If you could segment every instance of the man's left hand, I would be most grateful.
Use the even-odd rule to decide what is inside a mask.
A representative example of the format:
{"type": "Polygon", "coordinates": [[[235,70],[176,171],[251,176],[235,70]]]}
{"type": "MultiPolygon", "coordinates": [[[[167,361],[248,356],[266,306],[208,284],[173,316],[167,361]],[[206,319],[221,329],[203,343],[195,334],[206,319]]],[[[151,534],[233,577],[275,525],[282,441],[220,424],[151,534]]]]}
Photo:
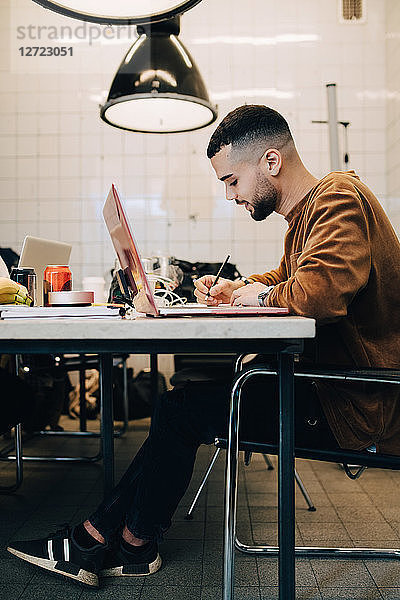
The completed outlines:
{"type": "Polygon", "coordinates": [[[232,294],[230,301],[232,305],[237,306],[259,306],[258,296],[261,292],[266,290],[269,287],[259,282],[254,283],[245,285],[235,290],[232,294]]]}

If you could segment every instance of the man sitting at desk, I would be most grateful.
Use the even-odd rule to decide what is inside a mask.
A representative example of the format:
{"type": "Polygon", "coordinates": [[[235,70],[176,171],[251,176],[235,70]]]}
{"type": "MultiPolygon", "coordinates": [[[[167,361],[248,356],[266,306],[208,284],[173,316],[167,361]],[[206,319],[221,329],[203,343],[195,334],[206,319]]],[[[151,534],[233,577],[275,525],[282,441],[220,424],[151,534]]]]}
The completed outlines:
{"type": "MultiPolygon", "coordinates": [[[[293,314],[314,317],[317,321],[317,336],[306,348],[304,359],[314,364],[399,368],[400,357],[400,245],[387,217],[374,195],[353,172],[333,172],[318,180],[307,171],[298,154],[287,123],[279,113],[264,106],[242,106],[228,114],[211,137],[207,152],[217,176],[226,185],[226,197],[245,207],[255,221],[262,221],[274,211],[284,216],[288,223],[283,259],[277,269],[237,283],[221,279],[214,288],[212,275],[196,281],[196,296],[200,302],[288,307],[293,314]]],[[[149,435],[120,482],[110,495],[84,523],[40,540],[11,543],[9,550],[22,559],[91,586],[98,586],[98,576],[136,576],[154,573],[161,566],[157,542],[170,525],[172,516],[190,481],[197,450],[201,443],[212,443],[216,436],[226,431],[229,382],[221,380],[178,386],[162,398],[156,406],[149,435]]],[[[296,382],[296,445],[312,447],[366,449],[395,454],[400,453],[400,406],[397,386],[382,388],[369,383],[368,392],[364,385],[315,384],[300,380],[296,382]]],[[[274,378],[263,377],[249,383],[243,394],[242,436],[254,440],[275,441],[277,436],[277,386],[274,378]]]]}

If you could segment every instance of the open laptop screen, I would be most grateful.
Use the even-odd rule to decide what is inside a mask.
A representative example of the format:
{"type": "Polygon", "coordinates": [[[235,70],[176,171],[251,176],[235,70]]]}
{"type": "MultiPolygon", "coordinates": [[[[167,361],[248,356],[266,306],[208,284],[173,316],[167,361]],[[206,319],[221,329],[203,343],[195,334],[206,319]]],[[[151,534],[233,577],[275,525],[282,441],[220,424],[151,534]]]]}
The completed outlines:
{"type": "Polygon", "coordinates": [[[43,306],[43,282],[44,270],[49,264],[60,265],[69,265],[72,246],[63,242],[45,239],[27,235],[24,240],[18,267],[30,267],[34,268],[37,278],[37,299],[36,303],[43,306]]]}
{"type": "Polygon", "coordinates": [[[103,207],[103,216],[122,269],[133,296],[136,310],[150,315],[157,316],[159,312],[156,306],[152,292],[145,272],[140,257],[133,235],[126,217],[126,214],[116,188],[113,184],[103,207]]]}

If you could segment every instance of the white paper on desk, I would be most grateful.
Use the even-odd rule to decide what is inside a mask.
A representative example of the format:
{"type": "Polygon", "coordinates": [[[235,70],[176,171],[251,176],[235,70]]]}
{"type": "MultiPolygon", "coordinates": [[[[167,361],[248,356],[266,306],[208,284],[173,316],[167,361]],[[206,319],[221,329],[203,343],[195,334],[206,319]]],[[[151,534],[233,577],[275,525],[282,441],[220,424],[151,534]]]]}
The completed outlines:
{"type": "Polygon", "coordinates": [[[0,319],[25,318],[53,318],[68,317],[101,318],[121,318],[119,308],[100,306],[70,307],[32,307],[13,305],[2,305],[0,308],[0,319]]]}

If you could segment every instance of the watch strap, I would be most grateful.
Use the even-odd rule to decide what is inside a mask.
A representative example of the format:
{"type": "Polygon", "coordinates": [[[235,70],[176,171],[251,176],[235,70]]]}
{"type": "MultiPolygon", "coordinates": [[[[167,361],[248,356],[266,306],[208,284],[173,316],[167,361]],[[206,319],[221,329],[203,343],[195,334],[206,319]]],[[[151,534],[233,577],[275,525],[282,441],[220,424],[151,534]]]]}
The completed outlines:
{"type": "Polygon", "coordinates": [[[267,298],[274,287],[273,285],[269,286],[264,290],[258,294],[258,300],[259,306],[264,307],[266,298],[267,298]]]}

